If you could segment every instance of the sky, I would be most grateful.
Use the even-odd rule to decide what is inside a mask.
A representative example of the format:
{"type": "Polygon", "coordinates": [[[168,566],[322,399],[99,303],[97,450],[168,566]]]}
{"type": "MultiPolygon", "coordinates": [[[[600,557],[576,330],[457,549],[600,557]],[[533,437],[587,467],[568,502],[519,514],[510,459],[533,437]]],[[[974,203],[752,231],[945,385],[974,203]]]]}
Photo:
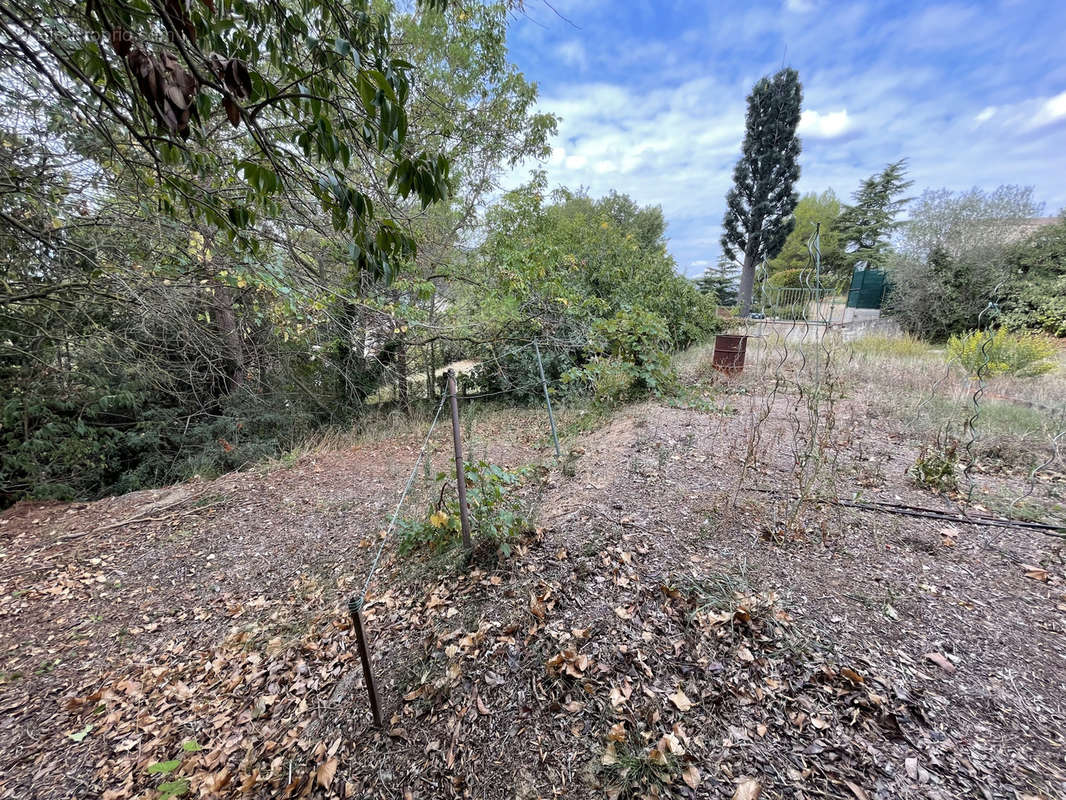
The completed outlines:
{"type": "MultiPolygon", "coordinates": [[[[527,0],[524,13],[516,14],[509,33],[510,58],[540,89],[539,109],[561,117],[551,156],[543,165],[551,186],[585,187],[595,197],[615,188],[643,204],[661,205],[668,223],[669,248],[682,272],[693,277],[717,262],[724,200],[743,137],[747,96],[754,81],[787,65],[798,70],[804,90],[800,192],[832,190],[847,200],[862,179],[901,157],[908,158],[913,195],[925,189],[992,189],[1001,184],[1032,185],[1048,216],[1066,207],[1066,0],[999,0],[995,2],[841,2],[834,0],[777,0],[742,2],[602,0],[527,0]]],[[[533,163],[508,178],[516,186],[533,163]]]]}

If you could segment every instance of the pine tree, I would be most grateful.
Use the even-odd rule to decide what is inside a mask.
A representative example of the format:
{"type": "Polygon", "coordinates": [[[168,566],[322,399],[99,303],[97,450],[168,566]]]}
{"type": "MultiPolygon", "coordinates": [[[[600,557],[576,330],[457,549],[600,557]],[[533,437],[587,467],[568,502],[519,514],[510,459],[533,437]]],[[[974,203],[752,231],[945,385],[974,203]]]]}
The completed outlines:
{"type": "Polygon", "coordinates": [[[706,270],[703,275],[695,279],[694,283],[699,291],[704,294],[713,296],[718,305],[731,307],[737,304],[738,292],[737,272],[735,264],[723,255],[719,260],[717,266],[706,270]]]}
{"type": "Polygon", "coordinates": [[[778,254],[794,225],[793,213],[799,198],[793,187],[800,174],[798,159],[801,147],[796,131],[800,118],[802,89],[796,70],[788,68],[757,82],[748,98],[747,123],[741,157],[734,168],[734,185],[726,195],[727,209],[723,224],[722,248],[728,257],[742,263],[740,290],[741,315],[746,317],[750,309],[756,266],[765,259],[772,259],[778,254]]]}
{"type": "Polygon", "coordinates": [[[895,218],[909,199],[900,196],[914,181],[905,180],[906,158],[887,165],[880,173],[864,180],[857,191],[853,194],[854,204],[845,207],[836,224],[845,252],[845,259],[849,270],[860,264],[870,268],[878,268],[883,265],[889,250],[889,236],[901,223],[895,218]]]}

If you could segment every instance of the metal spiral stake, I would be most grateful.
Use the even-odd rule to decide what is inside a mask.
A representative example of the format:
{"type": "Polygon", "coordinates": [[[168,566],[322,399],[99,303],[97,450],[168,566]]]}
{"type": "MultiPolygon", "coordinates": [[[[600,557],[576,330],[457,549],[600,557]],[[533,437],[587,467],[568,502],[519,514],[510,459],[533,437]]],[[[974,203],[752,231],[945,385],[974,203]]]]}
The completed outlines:
{"type": "Polygon", "coordinates": [[[975,487],[975,481],[972,473],[976,463],[976,445],[980,437],[976,425],[980,417],[981,406],[980,402],[986,390],[986,377],[991,360],[990,349],[994,335],[994,323],[1000,312],[997,300],[1002,286],[1002,282],[994,288],[991,298],[978,317],[977,331],[981,331],[987,314],[988,322],[984,339],[981,346],[982,361],[977,371],[978,386],[972,397],[973,412],[966,421],[964,428],[969,437],[965,448],[968,459],[963,473],[968,485],[966,504],[972,503],[975,487]]]}

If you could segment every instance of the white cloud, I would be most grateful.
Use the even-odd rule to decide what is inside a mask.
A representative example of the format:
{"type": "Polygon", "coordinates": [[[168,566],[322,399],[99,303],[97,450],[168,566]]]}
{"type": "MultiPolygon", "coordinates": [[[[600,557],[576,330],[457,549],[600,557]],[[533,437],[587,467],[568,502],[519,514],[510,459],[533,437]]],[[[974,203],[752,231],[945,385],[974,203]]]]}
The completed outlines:
{"type": "Polygon", "coordinates": [[[853,126],[846,109],[832,112],[821,113],[811,108],[802,112],[800,125],[798,129],[801,136],[814,138],[827,139],[837,138],[851,130],[853,126]]]}
{"type": "Polygon", "coordinates": [[[988,121],[996,114],[997,110],[996,106],[988,106],[976,115],[975,119],[978,123],[982,123],[988,121]]]}
{"type": "Polygon", "coordinates": [[[1062,119],[1066,118],[1066,91],[1045,100],[1040,106],[1033,119],[1034,126],[1042,125],[1062,119]]]}
{"type": "Polygon", "coordinates": [[[798,13],[807,13],[816,9],[817,7],[815,0],[785,0],[785,7],[788,11],[798,13]]]}
{"type": "Polygon", "coordinates": [[[567,170],[581,170],[586,164],[588,159],[582,155],[572,155],[566,157],[564,163],[567,170]]]}
{"type": "Polygon", "coordinates": [[[583,69],[588,66],[588,57],[584,46],[580,40],[572,39],[563,42],[555,46],[554,52],[563,62],[569,66],[583,69]]]}

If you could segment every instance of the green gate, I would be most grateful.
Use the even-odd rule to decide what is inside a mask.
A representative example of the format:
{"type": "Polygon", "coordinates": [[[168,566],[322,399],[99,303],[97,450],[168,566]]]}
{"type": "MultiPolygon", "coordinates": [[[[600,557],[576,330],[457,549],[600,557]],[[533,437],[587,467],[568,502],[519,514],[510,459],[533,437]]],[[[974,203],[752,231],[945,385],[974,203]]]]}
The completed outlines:
{"type": "Polygon", "coordinates": [[[886,273],[881,270],[856,267],[853,273],[847,300],[847,307],[866,309],[880,309],[887,289],[886,273]]]}

